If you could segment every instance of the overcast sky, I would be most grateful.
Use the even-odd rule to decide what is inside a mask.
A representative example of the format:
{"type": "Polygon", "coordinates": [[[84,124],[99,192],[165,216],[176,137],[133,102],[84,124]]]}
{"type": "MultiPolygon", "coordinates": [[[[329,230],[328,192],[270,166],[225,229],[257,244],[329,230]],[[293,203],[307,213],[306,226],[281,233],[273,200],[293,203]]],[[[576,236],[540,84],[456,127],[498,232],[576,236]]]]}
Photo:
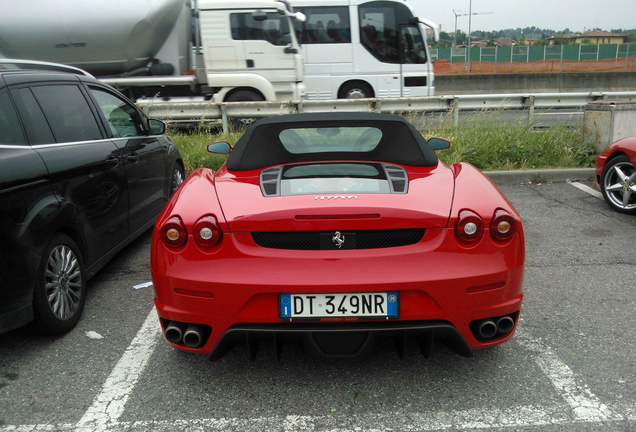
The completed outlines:
{"type": "MultiPolygon", "coordinates": [[[[568,28],[573,32],[600,28],[604,30],[619,29],[636,29],[636,0],[528,0],[524,1],[512,0],[472,0],[472,29],[487,31],[515,28],[536,27],[558,31],[568,28]]],[[[468,13],[471,0],[406,0],[415,10],[418,15],[442,25],[442,31],[453,32],[455,28],[455,13],[468,13]]],[[[457,17],[457,28],[467,33],[469,22],[467,15],[457,17]]]]}

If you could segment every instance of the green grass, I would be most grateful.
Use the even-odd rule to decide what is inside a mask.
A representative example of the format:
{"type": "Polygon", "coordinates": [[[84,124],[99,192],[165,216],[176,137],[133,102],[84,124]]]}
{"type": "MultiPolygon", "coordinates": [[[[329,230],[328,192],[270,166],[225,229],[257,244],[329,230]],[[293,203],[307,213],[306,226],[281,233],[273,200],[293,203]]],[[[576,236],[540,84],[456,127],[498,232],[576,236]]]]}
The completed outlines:
{"type": "Polygon", "coordinates": [[[484,111],[457,128],[447,124],[447,120],[443,120],[441,129],[431,130],[421,130],[424,137],[429,138],[435,136],[451,140],[451,149],[437,152],[441,160],[448,165],[462,161],[471,163],[481,170],[512,170],[558,168],[593,167],[596,155],[593,143],[582,144],[582,127],[554,126],[546,128],[533,128],[524,121],[507,123],[500,120],[501,112],[484,111]]]}
{"type": "Polygon", "coordinates": [[[188,133],[181,132],[176,130],[169,131],[168,133],[173,139],[179,150],[184,161],[186,176],[191,174],[195,170],[201,167],[205,167],[217,170],[227,158],[227,156],[211,154],[207,152],[207,145],[219,141],[227,141],[233,146],[243,133],[241,132],[231,131],[227,137],[220,133],[215,133],[211,130],[202,128],[201,129],[188,133]]]}
{"type": "MultiPolygon", "coordinates": [[[[413,117],[408,119],[418,127],[425,138],[438,137],[450,140],[452,144],[450,149],[436,152],[441,160],[448,165],[462,161],[471,163],[481,170],[504,170],[593,167],[596,155],[593,144],[582,144],[582,127],[553,126],[548,128],[534,129],[524,122],[505,123],[499,118],[500,112],[484,111],[457,127],[452,126],[451,116],[442,117],[440,128],[428,130],[426,124],[413,117]]],[[[199,167],[218,169],[227,157],[209,154],[206,149],[207,144],[218,141],[227,141],[234,146],[243,131],[231,131],[229,137],[204,129],[186,134],[175,130],[171,134],[183,156],[187,175],[199,167]]]]}

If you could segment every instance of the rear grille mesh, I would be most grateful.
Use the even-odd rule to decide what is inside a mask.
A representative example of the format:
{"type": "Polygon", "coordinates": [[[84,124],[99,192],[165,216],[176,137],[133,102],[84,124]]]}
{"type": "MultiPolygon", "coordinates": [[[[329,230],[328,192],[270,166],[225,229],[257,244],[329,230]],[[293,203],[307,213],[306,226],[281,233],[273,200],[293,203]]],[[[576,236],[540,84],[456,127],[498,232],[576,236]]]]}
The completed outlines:
{"type": "Polygon", "coordinates": [[[348,231],[311,231],[297,232],[293,231],[277,232],[253,232],[252,236],[256,244],[262,247],[278,249],[305,250],[359,249],[386,248],[410,245],[417,243],[422,240],[426,229],[415,229],[370,230],[348,231]],[[341,243],[334,239],[336,236],[344,242],[341,243]]]}

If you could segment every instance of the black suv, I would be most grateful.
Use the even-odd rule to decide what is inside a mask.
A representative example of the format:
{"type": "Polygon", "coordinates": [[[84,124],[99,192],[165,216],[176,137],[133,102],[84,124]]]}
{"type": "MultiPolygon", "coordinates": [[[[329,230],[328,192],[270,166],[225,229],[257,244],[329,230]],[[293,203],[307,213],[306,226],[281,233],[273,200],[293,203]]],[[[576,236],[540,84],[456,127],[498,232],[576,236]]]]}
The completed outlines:
{"type": "MultiPolygon", "coordinates": [[[[0,334],[33,321],[32,326],[41,333],[60,334],[71,330],[79,320],[86,297],[86,282],[120,250],[151,227],[169,197],[183,181],[184,173],[183,163],[178,150],[171,138],[165,135],[166,124],[158,120],[150,120],[137,107],[118,92],[78,69],[35,63],[13,70],[0,70],[0,225],[3,229],[0,247],[0,334]]],[[[0,69],[12,68],[10,61],[0,60],[0,69]]]]}

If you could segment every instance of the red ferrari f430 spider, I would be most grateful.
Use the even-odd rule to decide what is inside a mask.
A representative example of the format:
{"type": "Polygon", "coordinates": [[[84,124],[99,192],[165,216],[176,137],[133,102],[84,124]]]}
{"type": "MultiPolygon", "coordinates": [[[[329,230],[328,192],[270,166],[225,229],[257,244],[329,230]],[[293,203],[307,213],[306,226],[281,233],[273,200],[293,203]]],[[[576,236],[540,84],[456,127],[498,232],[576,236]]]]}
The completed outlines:
{"type": "Polygon", "coordinates": [[[441,341],[461,355],[470,356],[474,349],[490,347],[509,340],[515,331],[521,306],[524,265],[524,238],[520,216],[498,189],[476,168],[465,162],[446,167],[434,152],[451,146],[448,141],[437,138],[426,139],[402,116],[355,113],[323,113],[279,116],[256,121],[232,148],[225,142],[208,145],[208,152],[230,154],[220,170],[198,169],[177,190],[158,219],[153,237],[151,263],[156,305],[165,338],[174,347],[219,359],[237,343],[244,343],[252,360],[262,339],[270,338],[279,357],[285,340],[294,339],[310,354],[329,358],[369,354],[378,338],[394,338],[401,357],[407,341],[416,341],[427,357],[436,341],[441,341]]]}

